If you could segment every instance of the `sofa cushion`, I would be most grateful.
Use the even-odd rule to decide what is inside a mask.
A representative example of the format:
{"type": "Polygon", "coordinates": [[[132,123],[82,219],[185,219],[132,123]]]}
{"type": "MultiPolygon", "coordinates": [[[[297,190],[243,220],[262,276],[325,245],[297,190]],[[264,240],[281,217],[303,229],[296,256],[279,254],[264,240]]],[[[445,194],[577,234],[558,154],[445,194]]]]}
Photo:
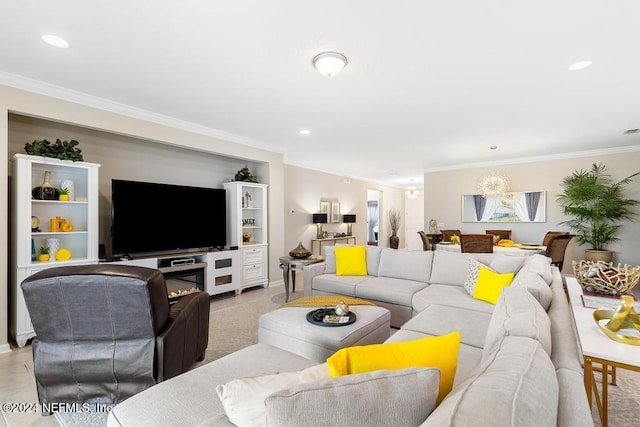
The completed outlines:
{"type": "Polygon", "coordinates": [[[473,298],[485,301],[492,304],[496,304],[500,295],[504,288],[509,287],[513,279],[513,273],[498,273],[486,267],[481,266],[479,269],[478,279],[476,283],[473,295],[473,298]]]}
{"type": "Polygon", "coordinates": [[[344,246],[336,247],[334,250],[336,261],[336,275],[341,276],[367,276],[366,252],[365,247],[361,245],[357,246],[344,246]]]}
{"type": "Polygon", "coordinates": [[[366,280],[358,283],[355,290],[357,298],[377,301],[381,301],[410,307],[414,294],[427,286],[425,282],[416,281],[384,277],[370,277],[366,280]]]}
{"type": "Polygon", "coordinates": [[[228,418],[232,423],[238,426],[264,426],[266,414],[264,400],[273,393],[292,386],[325,378],[330,378],[330,373],[326,363],[298,371],[269,374],[252,377],[235,379],[216,387],[216,391],[228,418]]]}
{"type": "Polygon", "coordinates": [[[312,294],[334,294],[355,297],[355,290],[357,284],[367,280],[367,276],[337,276],[334,274],[323,274],[313,278],[312,287],[312,294]]]}
{"type": "Polygon", "coordinates": [[[431,272],[431,268],[433,253],[432,251],[400,251],[388,248],[383,248],[380,254],[380,260],[378,272],[378,276],[425,282],[428,282],[431,272]]]}
{"type": "Polygon", "coordinates": [[[378,246],[372,246],[366,245],[366,259],[368,275],[373,276],[379,276],[378,272],[382,248],[378,246]]]}
{"type": "Polygon", "coordinates": [[[540,275],[531,271],[522,271],[517,274],[512,283],[511,287],[521,287],[525,288],[535,297],[545,310],[548,310],[552,301],[553,294],[551,288],[540,275]]]}
{"type": "Polygon", "coordinates": [[[461,343],[473,346],[481,349],[484,347],[485,339],[492,317],[491,313],[470,310],[463,308],[442,305],[436,304],[432,304],[424,310],[416,315],[402,326],[402,330],[413,330],[427,335],[436,336],[443,335],[453,330],[459,331],[461,335],[461,343]]]}
{"type": "Polygon", "coordinates": [[[490,262],[489,267],[499,273],[505,273],[512,272],[517,274],[523,265],[526,257],[518,256],[511,256],[503,254],[496,254],[490,262]]]}
{"type": "Polygon", "coordinates": [[[549,286],[551,284],[553,277],[551,270],[550,258],[540,254],[535,254],[526,258],[525,264],[522,268],[523,271],[528,271],[533,272],[541,276],[549,286]]]}
{"type": "Polygon", "coordinates": [[[380,369],[401,369],[409,367],[436,367],[440,369],[441,375],[439,384],[438,403],[442,400],[452,388],[456,370],[460,343],[460,333],[455,331],[446,335],[434,337],[427,337],[412,341],[358,346],[343,348],[327,359],[332,376],[338,376],[354,374],[372,371],[380,369]]]}
{"type": "Polygon", "coordinates": [[[495,255],[491,254],[478,254],[464,253],[464,254],[446,251],[439,251],[437,250],[433,252],[433,261],[431,271],[431,275],[428,282],[432,284],[436,283],[440,284],[460,286],[464,286],[465,279],[467,274],[469,259],[473,258],[488,266],[495,255]]]}
{"type": "Polygon", "coordinates": [[[429,306],[434,304],[461,308],[469,310],[478,311],[491,314],[494,309],[494,305],[488,303],[483,301],[474,299],[470,297],[462,286],[456,286],[437,284],[431,284],[426,287],[415,294],[412,301],[412,306],[415,313],[421,312],[429,306]]]}
{"type": "Polygon", "coordinates": [[[523,337],[507,337],[477,368],[474,374],[454,389],[421,426],[469,426],[478,424],[535,427],[557,425],[557,413],[559,394],[559,386],[554,367],[549,357],[538,341],[523,337]]]}
{"type": "Polygon", "coordinates": [[[409,368],[400,370],[382,370],[321,380],[296,386],[277,392],[266,398],[265,402],[267,418],[265,424],[270,425],[297,427],[302,426],[340,426],[406,425],[417,426],[427,418],[435,406],[440,376],[439,370],[434,368],[409,368]]]}
{"type": "Polygon", "coordinates": [[[524,287],[514,288],[510,287],[504,289],[495,309],[489,325],[484,344],[483,357],[485,358],[508,336],[518,336],[527,337],[539,341],[543,349],[550,355],[552,350],[551,333],[551,325],[549,317],[546,312],[534,297],[524,287]]]}

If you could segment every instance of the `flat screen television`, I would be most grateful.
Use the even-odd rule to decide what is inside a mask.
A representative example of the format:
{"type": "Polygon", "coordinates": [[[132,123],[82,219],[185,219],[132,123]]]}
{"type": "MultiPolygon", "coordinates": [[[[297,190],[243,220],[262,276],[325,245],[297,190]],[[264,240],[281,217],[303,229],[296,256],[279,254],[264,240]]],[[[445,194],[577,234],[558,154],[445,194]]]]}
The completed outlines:
{"type": "Polygon", "coordinates": [[[112,179],[112,253],[119,256],[146,253],[166,253],[226,246],[226,202],[224,189],[197,187],[112,179]]]}

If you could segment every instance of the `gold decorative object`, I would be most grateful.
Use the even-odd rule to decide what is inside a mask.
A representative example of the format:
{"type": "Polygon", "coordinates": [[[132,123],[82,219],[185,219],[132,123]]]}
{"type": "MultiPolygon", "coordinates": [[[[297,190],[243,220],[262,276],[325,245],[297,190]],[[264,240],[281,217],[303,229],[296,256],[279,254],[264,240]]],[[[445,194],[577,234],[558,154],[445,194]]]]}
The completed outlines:
{"type": "Polygon", "coordinates": [[[586,292],[615,296],[621,296],[626,294],[637,284],[640,277],[640,266],[630,266],[626,264],[614,266],[613,263],[597,262],[582,260],[579,261],[573,260],[573,267],[576,279],[586,292]]]}
{"type": "Polygon", "coordinates": [[[311,254],[311,252],[303,246],[301,242],[299,242],[299,245],[294,249],[289,252],[289,256],[293,258],[302,259],[308,258],[311,254]]]}
{"type": "Polygon", "coordinates": [[[634,328],[640,332],[640,317],[636,312],[634,308],[634,300],[632,296],[628,295],[621,296],[621,303],[616,310],[606,309],[599,309],[594,311],[593,316],[599,328],[610,338],[620,343],[640,346],[640,337],[625,335],[618,332],[621,329],[634,328]],[[604,326],[599,322],[604,319],[611,319],[604,326]]]}
{"type": "Polygon", "coordinates": [[[335,310],[336,315],[341,316],[347,315],[348,314],[350,310],[348,305],[342,300],[336,305],[335,310]]]}

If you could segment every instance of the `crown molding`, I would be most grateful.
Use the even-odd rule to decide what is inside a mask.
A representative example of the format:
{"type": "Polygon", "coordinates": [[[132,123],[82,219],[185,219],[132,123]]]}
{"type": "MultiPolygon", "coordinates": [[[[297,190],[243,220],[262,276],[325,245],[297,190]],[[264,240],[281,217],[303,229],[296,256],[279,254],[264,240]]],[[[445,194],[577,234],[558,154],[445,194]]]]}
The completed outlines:
{"type": "Polygon", "coordinates": [[[260,141],[197,124],[113,101],[68,88],[55,85],[0,70],[0,84],[54,98],[138,119],[205,136],[281,154],[285,154],[284,150],[269,145],[260,141]]]}
{"type": "Polygon", "coordinates": [[[489,162],[482,162],[462,164],[453,166],[449,166],[425,169],[424,173],[460,170],[487,167],[493,167],[501,165],[523,164],[544,161],[562,160],[574,158],[587,157],[594,157],[606,155],[635,152],[640,151],[640,146],[625,146],[621,147],[614,147],[606,149],[594,150],[589,150],[574,152],[569,152],[550,155],[537,156],[509,159],[498,160],[489,162]]]}

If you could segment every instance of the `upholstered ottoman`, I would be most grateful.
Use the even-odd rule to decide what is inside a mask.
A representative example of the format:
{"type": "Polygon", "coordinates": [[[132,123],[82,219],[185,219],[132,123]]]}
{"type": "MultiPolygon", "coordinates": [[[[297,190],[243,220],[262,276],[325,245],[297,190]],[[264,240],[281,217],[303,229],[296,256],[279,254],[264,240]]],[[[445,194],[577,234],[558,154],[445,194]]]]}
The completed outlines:
{"type": "Polygon", "coordinates": [[[350,311],[356,314],[356,321],[350,325],[342,326],[322,326],[310,323],[306,318],[307,313],[313,310],[313,307],[284,307],[265,314],[260,317],[258,335],[259,342],[275,346],[321,363],[338,350],[349,346],[381,343],[390,337],[390,313],[386,308],[370,305],[350,305],[350,311]]]}

